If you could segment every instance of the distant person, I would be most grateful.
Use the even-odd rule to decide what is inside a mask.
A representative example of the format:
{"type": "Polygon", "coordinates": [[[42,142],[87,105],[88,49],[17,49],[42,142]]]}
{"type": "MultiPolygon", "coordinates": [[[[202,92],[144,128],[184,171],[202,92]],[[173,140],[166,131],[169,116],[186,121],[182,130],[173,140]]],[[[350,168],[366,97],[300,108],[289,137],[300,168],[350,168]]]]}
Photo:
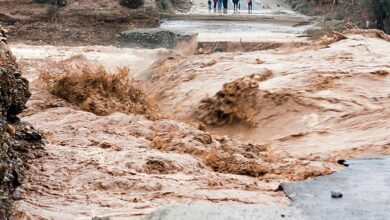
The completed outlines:
{"type": "Polygon", "coordinates": [[[208,7],[210,11],[212,7],[212,1],[210,0],[208,0],[208,7]]]}
{"type": "Polygon", "coordinates": [[[223,3],[224,13],[227,13],[228,7],[228,0],[223,0],[223,3]]]}
{"type": "Polygon", "coordinates": [[[238,6],[239,2],[240,1],[236,0],[231,1],[233,2],[234,10],[234,12],[238,12],[238,6]]]}
{"type": "Polygon", "coordinates": [[[213,0],[214,4],[214,11],[216,11],[217,7],[218,0],[213,0]]]}
{"type": "Polygon", "coordinates": [[[252,14],[252,0],[247,0],[248,4],[248,14],[252,14]]]}
{"type": "Polygon", "coordinates": [[[218,10],[222,10],[222,0],[218,0],[218,10]]]}

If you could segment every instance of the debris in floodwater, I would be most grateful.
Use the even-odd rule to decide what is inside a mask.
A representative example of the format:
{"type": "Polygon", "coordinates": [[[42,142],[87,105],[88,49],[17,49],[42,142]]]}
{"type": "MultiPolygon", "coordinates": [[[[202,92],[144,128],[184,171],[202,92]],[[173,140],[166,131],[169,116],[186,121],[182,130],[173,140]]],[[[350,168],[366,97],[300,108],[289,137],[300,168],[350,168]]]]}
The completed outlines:
{"type": "Polygon", "coordinates": [[[331,191],[331,197],[334,198],[342,198],[343,196],[344,195],[340,192],[336,191],[331,191]]]}

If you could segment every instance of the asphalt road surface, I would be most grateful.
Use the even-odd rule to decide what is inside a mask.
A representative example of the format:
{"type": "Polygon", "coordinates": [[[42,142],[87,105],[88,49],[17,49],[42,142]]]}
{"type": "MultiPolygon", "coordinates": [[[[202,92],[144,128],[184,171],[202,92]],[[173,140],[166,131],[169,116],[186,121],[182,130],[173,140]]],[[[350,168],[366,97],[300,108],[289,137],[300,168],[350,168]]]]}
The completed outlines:
{"type": "Polygon", "coordinates": [[[238,204],[232,205],[226,204],[222,205],[212,204],[189,204],[174,206],[163,208],[152,213],[145,218],[148,220],[196,220],[200,219],[227,220],[260,220],[265,219],[269,220],[284,219],[323,220],[390,220],[390,158],[378,158],[372,159],[353,160],[345,162],[350,165],[338,173],[327,176],[318,177],[313,179],[286,184],[281,185],[286,194],[292,201],[291,206],[269,205],[244,205],[238,204]],[[343,196],[340,198],[331,198],[331,191],[341,192],[343,196]]]}
{"type": "Polygon", "coordinates": [[[348,167],[340,172],[327,176],[319,177],[312,180],[308,180],[282,185],[287,196],[292,199],[292,207],[301,210],[305,219],[320,220],[326,219],[337,220],[390,220],[390,158],[379,158],[377,159],[367,159],[347,161],[348,167]],[[342,198],[331,198],[331,191],[342,192],[342,198]]]}

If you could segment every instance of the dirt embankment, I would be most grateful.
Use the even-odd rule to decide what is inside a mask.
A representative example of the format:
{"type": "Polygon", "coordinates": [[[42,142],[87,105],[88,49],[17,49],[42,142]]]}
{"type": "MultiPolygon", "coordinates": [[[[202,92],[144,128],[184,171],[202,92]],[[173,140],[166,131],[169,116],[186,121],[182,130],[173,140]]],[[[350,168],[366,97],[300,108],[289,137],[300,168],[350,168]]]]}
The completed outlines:
{"type": "Polygon", "coordinates": [[[22,199],[21,192],[15,189],[21,185],[24,178],[24,171],[28,166],[27,161],[41,156],[43,147],[42,137],[40,133],[27,124],[20,121],[17,115],[25,108],[25,105],[31,94],[28,90],[28,82],[21,74],[20,70],[15,62],[15,58],[10,51],[6,43],[7,39],[7,32],[0,24],[0,199],[0,219],[5,220],[9,218],[13,200],[18,200],[22,199]]]}
{"type": "Polygon", "coordinates": [[[103,0],[95,1],[91,0],[69,1],[65,7],[59,7],[49,4],[39,4],[29,0],[20,0],[16,1],[10,0],[0,1],[0,20],[4,25],[8,25],[13,42],[23,42],[40,43],[60,45],[106,45],[115,44],[116,34],[123,31],[133,29],[139,27],[154,27],[159,25],[159,17],[155,1],[146,1],[143,7],[136,9],[131,9],[120,5],[119,1],[103,0]]]}

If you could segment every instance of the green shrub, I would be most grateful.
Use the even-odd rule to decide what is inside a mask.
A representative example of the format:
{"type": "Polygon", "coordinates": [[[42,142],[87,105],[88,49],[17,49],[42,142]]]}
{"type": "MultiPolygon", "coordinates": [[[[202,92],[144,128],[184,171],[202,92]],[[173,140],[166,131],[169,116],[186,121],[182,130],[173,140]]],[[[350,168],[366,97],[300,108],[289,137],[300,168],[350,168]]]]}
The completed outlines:
{"type": "Polygon", "coordinates": [[[332,33],[332,30],[329,28],[324,26],[320,28],[315,28],[309,29],[305,32],[309,38],[309,39],[313,40],[317,40],[322,38],[323,36],[328,35],[332,33]]]}
{"type": "Polygon", "coordinates": [[[169,12],[173,9],[173,5],[171,1],[172,0],[160,0],[160,2],[161,6],[164,11],[169,12]]]}
{"type": "Polygon", "coordinates": [[[309,4],[307,3],[303,3],[305,4],[299,5],[298,4],[297,9],[300,13],[304,14],[308,14],[310,10],[309,9],[309,4]]]}
{"type": "Polygon", "coordinates": [[[339,12],[338,14],[337,12],[335,19],[338,20],[344,20],[345,16],[344,14],[339,12]]]}
{"type": "Polygon", "coordinates": [[[287,2],[290,6],[291,4],[292,9],[295,9],[296,8],[298,3],[297,4],[297,0],[288,0],[287,2]]]}

